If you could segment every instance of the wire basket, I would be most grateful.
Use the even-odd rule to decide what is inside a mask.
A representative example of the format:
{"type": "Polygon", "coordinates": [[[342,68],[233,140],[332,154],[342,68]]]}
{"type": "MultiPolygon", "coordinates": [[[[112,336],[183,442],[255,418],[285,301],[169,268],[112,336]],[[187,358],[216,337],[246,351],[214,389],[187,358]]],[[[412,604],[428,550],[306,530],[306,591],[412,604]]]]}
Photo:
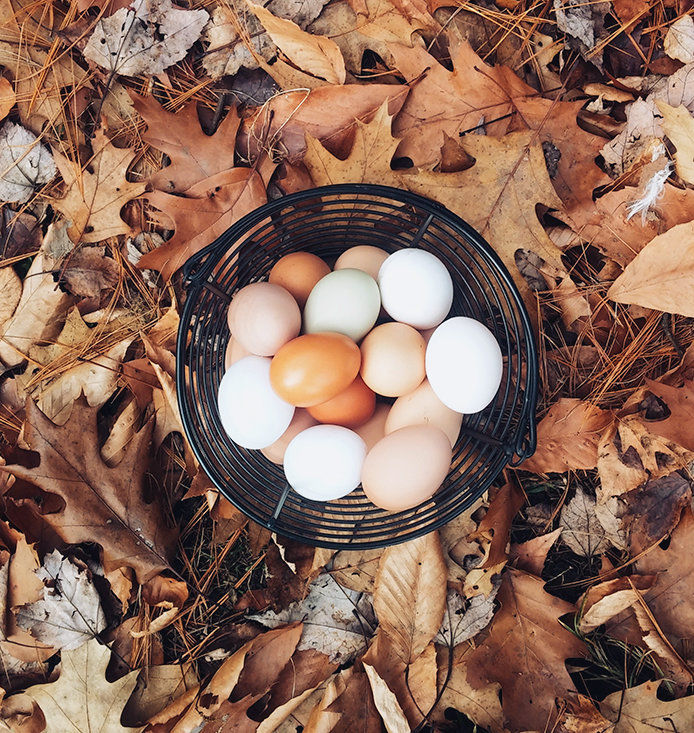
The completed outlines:
{"type": "Polygon", "coordinates": [[[384,186],[358,184],[327,186],[289,195],[263,206],[241,219],[210,245],[187,261],[183,269],[188,291],[181,318],[177,346],[177,386],[180,411],[186,435],[199,462],[221,493],[252,520],[286,537],[321,547],[360,549],[390,545],[418,537],[450,521],[475,502],[507,465],[516,465],[535,451],[535,414],[538,374],[537,356],[529,318],[512,279],[497,255],[477,232],[442,205],[415,194],[384,186]],[[449,475],[435,495],[415,508],[395,513],[376,508],[363,494],[361,487],[342,499],[321,503],[303,498],[289,488],[281,466],[273,464],[259,452],[237,446],[223,430],[217,405],[217,390],[224,372],[224,356],[229,336],[226,313],[232,295],[243,286],[266,278],[279,257],[298,250],[315,253],[331,264],[343,251],[359,244],[371,244],[390,252],[413,245],[435,254],[447,267],[455,283],[451,315],[465,315],[481,321],[493,332],[500,345],[504,362],[503,378],[495,400],[482,412],[464,416],[449,475]]]}

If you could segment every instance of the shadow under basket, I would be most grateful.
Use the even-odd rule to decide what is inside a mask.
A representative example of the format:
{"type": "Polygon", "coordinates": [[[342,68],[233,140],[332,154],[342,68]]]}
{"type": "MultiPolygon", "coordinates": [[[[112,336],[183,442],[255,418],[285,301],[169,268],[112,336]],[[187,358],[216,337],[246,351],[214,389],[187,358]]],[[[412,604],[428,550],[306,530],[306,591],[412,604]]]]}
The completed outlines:
{"type": "Polygon", "coordinates": [[[183,266],[188,293],[180,322],[177,349],[177,385],[180,410],[186,435],[201,466],[223,495],[251,519],[285,537],[320,547],[359,549],[390,545],[416,538],[450,521],[475,502],[487,490],[506,465],[516,465],[534,452],[538,363],[530,321],[514,283],[498,256],[475,230],[440,204],[415,194],[383,186],[356,184],[328,186],[293,194],[267,204],[243,218],[183,266]],[[414,508],[396,513],[376,508],[364,495],[360,487],[342,499],[325,502],[308,501],[289,488],[281,466],[269,462],[260,451],[245,449],[233,443],[223,430],[217,405],[217,390],[224,372],[224,354],[228,342],[227,307],[233,294],[244,285],[266,279],[276,260],[293,251],[315,252],[332,266],[343,251],[365,243],[392,252],[404,247],[417,247],[435,254],[449,270],[454,282],[454,298],[450,316],[465,315],[481,321],[493,332],[501,348],[504,364],[502,382],[494,401],[481,412],[464,416],[448,477],[433,497],[414,508]]]}

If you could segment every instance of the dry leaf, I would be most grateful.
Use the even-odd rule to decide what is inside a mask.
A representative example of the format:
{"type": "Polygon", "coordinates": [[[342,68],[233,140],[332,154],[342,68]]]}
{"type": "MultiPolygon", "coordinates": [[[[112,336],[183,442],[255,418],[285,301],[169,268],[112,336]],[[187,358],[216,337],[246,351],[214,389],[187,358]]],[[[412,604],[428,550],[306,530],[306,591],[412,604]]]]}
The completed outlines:
{"type": "Polygon", "coordinates": [[[61,274],[60,282],[69,294],[96,301],[94,311],[104,303],[104,296],[108,297],[108,291],[112,294],[120,280],[122,271],[117,262],[111,257],[106,257],[106,248],[102,246],[85,246],[77,249],[68,256],[60,268],[61,274]]]}
{"type": "MultiPolygon", "coordinates": [[[[657,101],[657,106],[662,116],[662,126],[665,133],[676,148],[675,158],[677,174],[687,183],[694,183],[694,146],[691,139],[694,134],[694,118],[683,104],[676,108],[661,101],[657,101]]],[[[694,20],[689,16],[683,16],[689,19],[694,32],[694,20]]]]}
{"type": "Polygon", "coordinates": [[[539,536],[525,542],[511,545],[509,559],[514,562],[515,567],[537,576],[541,576],[548,552],[561,534],[562,529],[561,527],[549,533],[539,536]]]}
{"type": "Polygon", "coordinates": [[[605,15],[611,11],[611,6],[609,2],[594,2],[587,5],[579,0],[569,0],[565,2],[555,0],[554,5],[558,28],[567,35],[565,45],[569,48],[578,50],[584,58],[602,70],[602,55],[596,48],[602,40],[608,37],[608,33],[604,26],[605,15]]]}
{"type": "Polygon", "coordinates": [[[131,148],[115,148],[101,128],[95,132],[92,144],[93,155],[85,169],[60,154],[55,154],[55,161],[67,186],[67,192],[63,198],[50,200],[53,206],[61,212],[71,222],[68,233],[73,242],[93,243],[121,234],[131,234],[131,229],[120,216],[120,211],[125,204],[145,191],[145,184],[127,182],[126,172],[135,154],[131,148]]]}
{"type": "Polygon", "coordinates": [[[355,591],[373,593],[375,579],[383,549],[379,548],[368,550],[341,550],[335,555],[329,572],[339,585],[355,591]]]}
{"type": "Polygon", "coordinates": [[[199,37],[210,16],[204,9],[184,10],[173,5],[170,0],[136,0],[129,6],[118,10],[110,16],[99,20],[83,52],[85,57],[110,72],[127,76],[135,76],[141,74],[160,74],[167,68],[184,58],[188,50],[199,37]]]}
{"type": "Polygon", "coordinates": [[[157,665],[140,670],[135,688],[122,713],[124,724],[133,726],[144,725],[153,717],[170,705],[171,703],[197,686],[198,681],[192,663],[185,664],[157,665]]]}
{"type": "Polygon", "coordinates": [[[85,733],[95,733],[107,730],[111,733],[136,730],[124,727],[120,723],[121,713],[136,685],[137,671],[131,672],[112,684],[105,679],[105,673],[110,657],[110,649],[94,639],[76,649],[62,652],[60,675],[57,682],[29,687],[26,694],[39,705],[47,721],[46,733],[65,733],[68,729],[85,733]]]}
{"type": "Polygon", "coordinates": [[[449,590],[447,598],[447,606],[441,627],[436,638],[437,643],[453,647],[474,637],[488,626],[493,616],[495,609],[495,598],[501,582],[497,582],[488,597],[481,594],[466,600],[458,592],[449,590]]]}
{"type": "Polygon", "coordinates": [[[7,202],[24,203],[30,199],[36,188],[51,181],[57,175],[57,169],[52,156],[48,149],[40,143],[35,135],[25,128],[7,121],[0,130],[0,201],[7,202]]]}
{"type": "Polygon", "coordinates": [[[419,31],[428,31],[433,33],[440,29],[439,25],[429,13],[425,3],[419,0],[360,0],[359,5],[353,2],[353,8],[357,13],[359,32],[379,42],[388,44],[395,43],[403,43],[411,46],[416,44],[421,45],[421,40],[415,34],[419,31]]]}
{"type": "Polygon", "coordinates": [[[595,513],[596,500],[578,487],[574,496],[562,509],[560,516],[560,524],[563,530],[560,538],[575,554],[586,557],[592,557],[605,551],[609,546],[604,529],[595,513]]]}
{"type": "Polygon", "coordinates": [[[494,616],[486,638],[470,655],[468,661],[468,679],[473,687],[481,688],[492,682],[500,683],[503,691],[503,711],[512,728],[519,730],[543,730],[551,717],[555,697],[564,697],[567,692],[576,690],[564,664],[566,658],[583,656],[584,645],[558,622],[558,617],[576,611],[573,605],[548,594],[543,590],[543,581],[531,575],[508,568],[497,597],[501,607],[494,616]]]}
{"type": "Polygon", "coordinates": [[[622,577],[600,583],[591,587],[578,602],[578,606],[581,610],[579,628],[582,633],[587,633],[597,628],[616,616],[639,602],[638,591],[644,592],[651,588],[656,576],[648,575],[640,576],[634,575],[627,577],[622,577]]]}
{"type": "Polygon", "coordinates": [[[91,582],[86,569],[82,569],[55,550],[44,558],[43,566],[36,572],[37,577],[44,581],[43,598],[31,604],[20,607],[16,613],[17,623],[29,631],[37,639],[43,643],[58,649],[69,650],[75,649],[93,638],[106,627],[106,621],[97,591],[91,582]]]}
{"type": "Polygon", "coordinates": [[[21,298],[22,288],[22,282],[12,267],[4,267],[0,269],[0,334],[4,325],[13,315],[21,298]]]}
{"type": "Polygon", "coordinates": [[[0,77],[0,121],[2,121],[8,114],[16,102],[16,94],[10,81],[4,77],[0,77]]]}
{"type": "Polygon", "coordinates": [[[671,58],[681,61],[686,64],[694,62],[694,19],[689,15],[685,14],[674,21],[669,27],[664,39],[664,51],[671,58]]]}
{"type": "Polygon", "coordinates": [[[263,6],[254,4],[248,0],[248,5],[265,28],[272,40],[285,55],[299,68],[332,84],[344,84],[346,75],[344,60],[336,43],[327,37],[311,34],[304,31],[294,22],[275,16],[263,6]]]}
{"type": "Polygon", "coordinates": [[[410,733],[411,730],[406,718],[395,696],[384,681],[370,665],[364,664],[364,668],[368,677],[376,706],[383,720],[386,729],[388,733],[410,733]]]}
{"type": "Polygon", "coordinates": [[[610,720],[616,723],[614,733],[655,733],[661,731],[675,730],[680,731],[690,730],[690,726],[694,726],[694,695],[670,701],[661,701],[657,696],[660,681],[648,681],[638,686],[612,693],[600,703],[601,712],[610,720]]]}

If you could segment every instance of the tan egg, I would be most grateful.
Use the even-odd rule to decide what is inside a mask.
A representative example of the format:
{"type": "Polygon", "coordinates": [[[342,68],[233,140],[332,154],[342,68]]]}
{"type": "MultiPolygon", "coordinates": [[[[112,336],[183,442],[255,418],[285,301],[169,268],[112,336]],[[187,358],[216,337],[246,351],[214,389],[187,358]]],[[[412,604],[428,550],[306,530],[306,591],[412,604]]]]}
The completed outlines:
{"type": "Polygon", "coordinates": [[[452,451],[448,438],[439,428],[429,425],[416,425],[402,428],[384,437],[368,453],[362,468],[362,487],[367,498],[378,507],[391,511],[400,511],[414,507],[431,497],[446,478],[451,465],[452,451]]]}
{"type": "Polygon", "coordinates": [[[378,277],[378,272],[382,264],[388,257],[389,253],[379,248],[369,245],[359,245],[346,250],[337,260],[334,267],[335,270],[344,269],[356,269],[367,273],[376,281],[378,277]]]}
{"type": "Polygon", "coordinates": [[[243,346],[230,336],[225,353],[225,372],[233,364],[245,357],[251,355],[251,352],[247,351],[243,346]]]}
{"type": "Polygon", "coordinates": [[[383,403],[377,403],[372,417],[365,423],[353,429],[363,440],[366,444],[368,451],[380,440],[385,436],[385,425],[391,406],[383,403]]]}
{"type": "Polygon", "coordinates": [[[428,329],[424,330],[420,330],[419,332],[422,336],[426,344],[428,344],[430,339],[437,327],[435,327],[428,329]]]}
{"type": "Polygon", "coordinates": [[[398,397],[412,392],[425,378],[425,354],[426,346],[423,338],[415,329],[408,325],[395,322],[389,322],[376,327],[366,336],[361,345],[362,360],[361,375],[368,387],[378,394],[389,397],[398,397]]]}
{"type": "Polygon", "coordinates": [[[228,312],[228,324],[233,338],[252,354],[262,356],[272,356],[286,343],[298,335],[301,327],[301,314],[297,302],[287,290],[277,285],[266,282],[256,282],[243,287],[233,296],[228,312]]]}
{"type": "Polygon", "coordinates": [[[456,444],[462,421],[462,414],[454,411],[443,404],[435,394],[428,380],[424,380],[414,391],[397,399],[389,411],[385,426],[385,433],[389,434],[403,427],[414,425],[432,425],[441,429],[447,436],[452,446],[456,444]]]}
{"type": "Polygon", "coordinates": [[[278,260],[271,270],[269,277],[269,282],[283,287],[294,297],[302,309],[308,297],[315,284],[330,272],[330,268],[322,259],[315,255],[307,252],[295,252],[284,256],[278,260]]]}
{"type": "Polygon", "coordinates": [[[282,464],[284,460],[284,456],[288,445],[299,433],[308,428],[319,424],[304,408],[297,408],[291,422],[285,432],[275,442],[261,450],[262,454],[272,462],[278,464],[282,464]]]}

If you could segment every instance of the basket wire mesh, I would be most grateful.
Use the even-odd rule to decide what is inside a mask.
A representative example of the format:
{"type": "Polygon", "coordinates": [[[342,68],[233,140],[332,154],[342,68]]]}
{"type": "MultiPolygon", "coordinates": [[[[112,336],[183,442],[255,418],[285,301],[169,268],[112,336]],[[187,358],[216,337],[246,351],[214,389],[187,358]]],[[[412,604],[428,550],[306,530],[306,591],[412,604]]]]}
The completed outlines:
{"type": "Polygon", "coordinates": [[[288,195],[250,213],[186,263],[183,271],[188,290],[181,318],[177,346],[177,389],[184,431],[201,466],[224,496],[254,521],[284,536],[316,546],[357,549],[385,546],[419,537],[451,520],[471,505],[488,489],[506,465],[516,465],[534,452],[538,362],[530,321],[515,285],[498,257],[477,231],[439,204],[416,194],[384,186],[357,184],[328,186],[288,195]],[[404,247],[419,247],[436,255],[447,267],[454,282],[454,300],[449,317],[462,314],[479,320],[492,330],[501,347],[504,364],[501,386],[494,401],[481,412],[464,416],[449,475],[435,495],[415,508],[395,513],[377,508],[366,499],[360,487],[342,499],[319,503],[299,496],[287,484],[281,466],[273,464],[258,451],[245,449],[233,443],[223,430],[217,406],[217,390],[224,372],[224,356],[229,337],[226,309],[234,292],[247,284],[265,279],[277,259],[291,252],[308,250],[332,264],[345,249],[367,243],[391,252],[404,247]]]}

